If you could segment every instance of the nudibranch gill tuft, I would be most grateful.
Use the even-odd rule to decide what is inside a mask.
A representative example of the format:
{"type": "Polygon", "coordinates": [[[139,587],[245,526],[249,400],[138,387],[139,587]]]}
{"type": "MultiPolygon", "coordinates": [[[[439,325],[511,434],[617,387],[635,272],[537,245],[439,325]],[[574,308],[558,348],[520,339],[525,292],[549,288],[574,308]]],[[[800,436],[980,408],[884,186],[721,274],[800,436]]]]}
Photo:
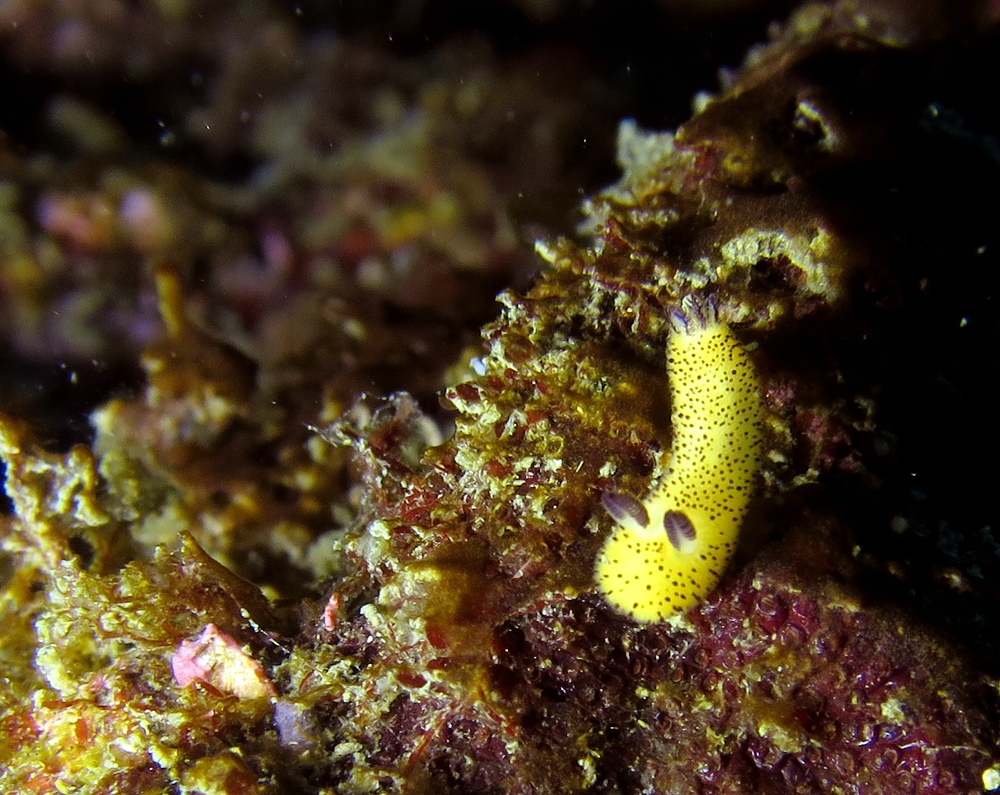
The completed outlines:
{"type": "Polygon", "coordinates": [[[760,459],[761,435],[761,405],[759,385],[751,360],[728,326],[718,320],[714,306],[688,295],[670,317],[673,332],[667,345],[667,368],[672,401],[673,445],[669,467],[660,483],[643,502],[628,494],[607,491],[601,501],[617,524],[598,557],[595,569],[599,590],[612,606],[639,622],[661,621],[697,603],[716,585],[735,549],[739,530],[751,495],[760,459]]]}

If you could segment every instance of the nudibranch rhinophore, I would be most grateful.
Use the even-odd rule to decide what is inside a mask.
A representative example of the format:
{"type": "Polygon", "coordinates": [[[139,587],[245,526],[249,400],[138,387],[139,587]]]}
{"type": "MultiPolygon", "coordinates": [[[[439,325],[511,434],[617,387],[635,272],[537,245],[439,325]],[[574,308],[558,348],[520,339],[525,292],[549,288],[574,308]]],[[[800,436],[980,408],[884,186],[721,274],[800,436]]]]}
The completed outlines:
{"type": "Polygon", "coordinates": [[[660,483],[643,502],[625,493],[606,492],[602,502],[617,524],[597,558],[595,570],[598,587],[609,604],[639,622],[661,621],[697,603],[716,585],[736,547],[738,533],[752,492],[761,454],[761,400],[757,378],[750,358],[728,326],[717,318],[715,307],[688,295],[671,315],[672,331],[667,348],[667,368],[672,404],[673,445],[669,467],[660,483]]]}

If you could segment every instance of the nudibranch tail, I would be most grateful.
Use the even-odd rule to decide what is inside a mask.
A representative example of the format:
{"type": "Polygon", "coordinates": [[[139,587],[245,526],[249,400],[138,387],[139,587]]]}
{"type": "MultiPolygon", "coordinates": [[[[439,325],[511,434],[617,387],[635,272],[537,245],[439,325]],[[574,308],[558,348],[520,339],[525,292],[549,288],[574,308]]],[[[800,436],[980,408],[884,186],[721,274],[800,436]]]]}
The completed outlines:
{"type": "Polygon", "coordinates": [[[689,296],[669,315],[673,332],[667,347],[667,365],[672,401],[673,445],[668,473],[644,501],[613,492],[601,498],[617,525],[598,556],[596,571],[598,586],[609,603],[635,620],[648,622],[664,619],[697,603],[716,585],[736,547],[738,533],[747,508],[759,464],[761,439],[759,386],[751,360],[729,328],[718,319],[715,305],[689,296]]]}

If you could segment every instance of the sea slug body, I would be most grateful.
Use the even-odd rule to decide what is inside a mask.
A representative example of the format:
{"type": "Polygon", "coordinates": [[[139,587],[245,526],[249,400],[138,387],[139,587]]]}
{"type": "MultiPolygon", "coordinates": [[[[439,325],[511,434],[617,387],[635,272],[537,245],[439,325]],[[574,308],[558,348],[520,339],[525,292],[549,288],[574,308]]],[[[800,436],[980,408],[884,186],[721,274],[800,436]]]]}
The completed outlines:
{"type": "Polygon", "coordinates": [[[752,492],[760,457],[761,435],[759,386],[751,360],[728,326],[718,320],[714,308],[688,295],[670,317],[673,330],[667,348],[667,366],[672,402],[673,445],[669,467],[663,479],[643,502],[625,493],[605,492],[602,502],[617,524],[597,558],[595,570],[599,590],[612,606],[639,622],[661,621],[696,604],[716,585],[736,547],[738,534],[752,492]]]}

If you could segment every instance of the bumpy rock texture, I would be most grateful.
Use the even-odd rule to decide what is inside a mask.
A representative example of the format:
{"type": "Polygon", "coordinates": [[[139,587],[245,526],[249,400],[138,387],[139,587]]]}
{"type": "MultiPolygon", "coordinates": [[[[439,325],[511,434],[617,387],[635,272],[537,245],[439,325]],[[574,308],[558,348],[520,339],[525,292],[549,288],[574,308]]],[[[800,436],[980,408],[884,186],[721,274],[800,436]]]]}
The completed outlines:
{"type": "MultiPolygon", "coordinates": [[[[378,366],[371,339],[396,340],[388,314],[366,326],[348,299],[387,308],[372,292],[393,289],[438,306],[408,278],[392,287],[375,252],[400,251],[392,230],[414,243],[409,254],[441,264],[495,261],[481,246],[463,260],[468,204],[450,204],[444,255],[426,171],[411,184],[418,208],[388,226],[332,234],[355,269],[342,303],[280,308],[281,341],[301,331],[324,352],[275,344],[266,357],[238,333],[206,328],[191,273],[164,261],[150,268],[164,331],[143,353],[144,390],[107,403],[94,414],[94,443],[53,452],[14,419],[4,419],[0,444],[13,513],[4,518],[4,688],[0,693],[0,788],[10,792],[426,792],[957,793],[1000,786],[996,652],[1000,635],[1000,547],[985,451],[995,449],[999,425],[984,386],[995,379],[997,236],[1000,112],[973,89],[998,66],[990,9],[926,7],[918,18],[888,2],[802,7],[675,133],[647,133],[628,121],[619,130],[620,181],[586,201],[582,240],[552,239],[537,246],[548,267],[528,290],[501,294],[502,311],[462,366],[413,387],[442,381],[452,434],[443,440],[444,415],[405,393],[352,398],[378,366]],[[731,571],[707,600],[670,624],[635,625],[604,604],[593,587],[593,562],[611,523],[598,498],[608,487],[644,495],[671,441],[664,356],[669,310],[688,293],[710,297],[751,352],[764,398],[765,454],[757,494],[731,571]]],[[[249,316],[279,311],[254,298],[249,316]]],[[[490,234],[487,250],[506,249],[507,237],[490,234]]],[[[301,300],[326,294],[313,283],[301,300]]]]}

